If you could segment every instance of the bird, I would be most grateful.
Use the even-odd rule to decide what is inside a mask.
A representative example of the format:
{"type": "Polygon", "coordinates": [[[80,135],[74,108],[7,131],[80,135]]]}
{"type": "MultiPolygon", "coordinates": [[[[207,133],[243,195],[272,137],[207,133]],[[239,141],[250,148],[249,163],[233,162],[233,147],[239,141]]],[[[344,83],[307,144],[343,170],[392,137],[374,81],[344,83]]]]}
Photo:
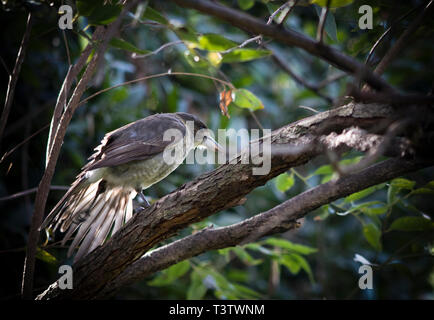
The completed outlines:
{"type": "Polygon", "coordinates": [[[213,138],[205,124],[195,115],[183,112],[155,114],[133,122],[106,134],[68,190],[47,216],[38,230],[51,230],[53,234],[58,230],[64,234],[61,244],[65,245],[67,241],[73,238],[67,253],[67,257],[71,257],[75,249],[79,245],[78,251],[74,257],[73,264],[104,243],[109,236],[114,234],[133,216],[133,199],[137,196],[143,201],[145,205],[149,206],[143,191],[166,177],[180,165],[190,151],[197,147],[204,147],[213,152],[221,152],[222,148],[213,138]],[[174,153],[179,149],[177,161],[167,161],[167,154],[174,153]],[[172,129],[179,133],[168,139],[164,136],[172,129]]]}

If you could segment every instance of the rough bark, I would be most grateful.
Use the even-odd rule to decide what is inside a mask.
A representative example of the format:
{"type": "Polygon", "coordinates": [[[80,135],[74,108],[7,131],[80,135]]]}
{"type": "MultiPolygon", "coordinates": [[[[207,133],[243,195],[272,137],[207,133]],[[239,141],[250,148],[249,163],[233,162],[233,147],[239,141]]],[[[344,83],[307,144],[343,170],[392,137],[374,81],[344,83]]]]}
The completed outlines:
{"type": "MultiPolygon", "coordinates": [[[[74,267],[74,289],[61,291],[54,284],[38,297],[41,299],[59,298],[90,299],[97,297],[108,283],[115,280],[126,268],[158,243],[169,238],[188,225],[201,220],[217,212],[240,204],[245,196],[257,187],[263,185],[269,180],[292,167],[302,165],[323,152],[325,148],[333,150],[341,150],[348,147],[344,138],[341,143],[336,143],[335,134],[353,126],[364,129],[387,127],[379,123],[389,123],[394,111],[392,107],[385,105],[351,103],[345,106],[318,114],[285,126],[273,132],[270,137],[272,146],[271,169],[267,175],[253,175],[252,170],[256,165],[250,164],[242,164],[239,157],[235,160],[201,176],[162,198],[150,207],[137,214],[103,246],[98,248],[78,262],[74,267]]],[[[365,187],[361,185],[351,192],[355,192],[365,187]]],[[[396,155],[402,151],[395,151],[396,155]]],[[[352,144],[357,147],[353,140],[352,144]]]]}

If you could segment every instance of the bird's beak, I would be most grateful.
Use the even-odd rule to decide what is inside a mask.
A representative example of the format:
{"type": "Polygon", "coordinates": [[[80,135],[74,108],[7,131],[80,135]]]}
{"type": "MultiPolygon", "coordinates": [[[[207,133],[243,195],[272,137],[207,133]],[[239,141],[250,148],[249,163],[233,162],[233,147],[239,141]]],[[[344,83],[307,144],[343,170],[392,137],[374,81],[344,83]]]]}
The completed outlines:
{"type": "Polygon", "coordinates": [[[206,139],[204,139],[203,145],[208,149],[210,150],[224,153],[224,150],[222,146],[216,141],[212,137],[208,136],[206,136],[206,139]]]}

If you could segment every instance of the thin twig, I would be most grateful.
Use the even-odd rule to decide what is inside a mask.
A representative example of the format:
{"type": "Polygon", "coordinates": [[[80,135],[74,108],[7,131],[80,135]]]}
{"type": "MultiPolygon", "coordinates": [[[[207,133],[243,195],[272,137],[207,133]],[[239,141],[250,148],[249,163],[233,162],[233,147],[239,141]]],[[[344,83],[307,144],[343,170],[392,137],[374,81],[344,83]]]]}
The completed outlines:
{"type": "Polygon", "coordinates": [[[39,129],[34,133],[19,143],[13,148],[4,154],[0,160],[0,163],[2,163],[6,157],[7,157],[15,151],[20,147],[26,143],[34,137],[49,127],[49,124],[46,124],[46,125],[39,129]]]}
{"type": "Polygon", "coordinates": [[[349,75],[346,73],[337,73],[331,75],[317,84],[316,85],[317,90],[319,90],[327,86],[332,83],[341,79],[349,75]]]}
{"type": "Polygon", "coordinates": [[[348,95],[353,97],[357,101],[361,101],[365,103],[370,103],[374,102],[381,103],[392,104],[397,106],[402,105],[434,105],[434,96],[430,95],[409,94],[391,93],[378,93],[370,91],[366,91],[360,90],[353,85],[349,84],[348,95]]]}
{"type": "Polygon", "coordinates": [[[68,41],[67,39],[65,30],[62,30],[62,34],[64,42],[67,55],[68,63],[69,66],[73,65],[72,64],[71,59],[69,46],[68,41]]]}
{"type": "Polygon", "coordinates": [[[289,16],[297,4],[299,0],[294,0],[290,2],[292,2],[287,9],[287,11],[284,17],[283,17],[278,21],[278,25],[282,25],[286,20],[289,16]]]}
{"type": "Polygon", "coordinates": [[[2,64],[4,68],[9,76],[11,75],[10,71],[5,62],[2,56],[0,56],[0,61],[2,64]]]}
{"type": "MultiPolygon", "coordinates": [[[[329,103],[333,103],[333,99],[321,93],[315,85],[312,85],[304,80],[303,78],[294,73],[290,67],[273,51],[272,52],[272,58],[276,63],[279,66],[298,83],[317,94],[319,96],[324,99],[329,103]]],[[[264,47],[270,50],[267,46],[264,47]]]]}
{"type": "Polygon", "coordinates": [[[15,64],[12,73],[9,77],[9,81],[7,89],[6,97],[4,106],[2,114],[0,120],[0,143],[2,142],[3,134],[8,118],[11,109],[15,91],[16,86],[19,75],[26,53],[29,41],[32,28],[33,20],[33,16],[30,11],[27,17],[26,29],[21,42],[20,48],[18,52],[15,64]]]}
{"type": "Polygon", "coordinates": [[[382,75],[391,62],[406,45],[408,45],[410,38],[413,37],[415,32],[419,27],[422,22],[427,15],[428,17],[428,12],[432,9],[434,0],[431,0],[425,7],[420,14],[416,17],[412,23],[404,32],[385,55],[375,69],[375,74],[382,75]]]}
{"type": "Polygon", "coordinates": [[[260,42],[262,38],[262,35],[258,35],[258,36],[253,37],[246,40],[242,43],[239,45],[229,49],[221,52],[221,54],[226,54],[231,52],[237,49],[245,47],[248,44],[252,42],[258,41],[260,42]]]}
{"type": "Polygon", "coordinates": [[[164,49],[171,46],[179,44],[183,44],[185,42],[182,40],[176,40],[178,41],[169,42],[164,44],[157,49],[149,53],[140,55],[136,53],[132,53],[131,57],[134,59],[139,59],[146,58],[153,55],[157,54],[164,49]]]}
{"type": "Polygon", "coordinates": [[[241,29],[253,34],[262,35],[290,46],[298,47],[346,72],[350,73],[354,75],[360,73],[363,81],[365,81],[373,88],[380,91],[396,91],[396,89],[379,76],[375,74],[364,65],[352,57],[333,47],[325,44],[320,45],[314,40],[298,32],[272,25],[267,25],[262,21],[248,14],[217,3],[212,1],[198,0],[171,0],[184,8],[191,8],[229,23],[233,26],[241,29]]]}
{"type": "Polygon", "coordinates": [[[288,1],[285,3],[272,13],[269,18],[267,22],[267,25],[271,24],[273,21],[273,20],[278,13],[282,10],[286,8],[292,1],[288,1]]]}
{"type": "Polygon", "coordinates": [[[324,29],[328,13],[331,0],[327,0],[326,7],[322,8],[319,23],[317,30],[317,34],[316,38],[318,42],[319,43],[323,43],[323,39],[324,29]]]}
{"type": "Polygon", "coordinates": [[[305,109],[310,111],[315,114],[320,113],[320,111],[318,111],[311,107],[307,106],[300,105],[299,107],[298,105],[298,108],[305,109]]]}
{"type": "MultiPolygon", "coordinates": [[[[8,196],[0,197],[0,201],[4,201],[11,200],[25,196],[36,192],[38,188],[39,187],[36,187],[29,189],[13,194],[8,196]]],[[[55,190],[64,191],[69,189],[69,187],[67,186],[60,186],[52,185],[51,187],[50,185],[50,190],[55,190]]]]}

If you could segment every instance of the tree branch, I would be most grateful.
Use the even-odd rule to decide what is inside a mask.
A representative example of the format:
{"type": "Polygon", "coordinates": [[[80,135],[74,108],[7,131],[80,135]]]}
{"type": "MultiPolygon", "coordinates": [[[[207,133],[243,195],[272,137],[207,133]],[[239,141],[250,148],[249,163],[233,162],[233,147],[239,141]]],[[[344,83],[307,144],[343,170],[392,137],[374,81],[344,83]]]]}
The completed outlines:
{"type": "Polygon", "coordinates": [[[395,177],[425,167],[425,163],[418,163],[397,159],[390,159],[370,167],[360,172],[342,177],[335,181],[331,181],[308,190],[263,213],[258,214],[253,217],[232,225],[215,229],[208,227],[196,233],[149,252],[125,269],[117,278],[106,284],[103,290],[98,294],[97,298],[108,298],[121,288],[151,275],[183,260],[188,259],[208,251],[249,243],[254,241],[265,235],[283,232],[298,227],[297,220],[303,217],[312,211],[321,206],[365,188],[387,181],[395,177]]]}
{"type": "MultiPolygon", "coordinates": [[[[161,241],[169,238],[189,224],[200,221],[217,212],[238,205],[249,192],[290,168],[304,164],[324,151],[324,144],[332,141],[325,139],[319,143],[318,136],[342,131],[346,127],[357,126],[361,128],[367,128],[385,121],[393,114],[393,109],[385,105],[373,104],[369,105],[351,104],[315,115],[280,128],[267,137],[271,142],[271,171],[263,175],[254,175],[252,169],[256,167],[253,160],[248,165],[240,162],[248,153],[244,152],[232,161],[187,183],[159,200],[150,207],[135,215],[130,221],[102,246],[97,248],[74,265],[74,289],[61,291],[52,286],[39,299],[58,298],[93,299],[103,290],[105,285],[121,274],[128,266],[161,241]]],[[[342,150],[346,144],[334,144],[330,147],[336,150],[342,150]]]]}
{"type": "Polygon", "coordinates": [[[21,43],[20,48],[18,52],[15,64],[11,75],[9,75],[9,81],[7,89],[6,97],[4,106],[0,120],[0,145],[3,138],[3,134],[8,118],[12,105],[13,100],[16,86],[21,68],[23,62],[25,57],[30,37],[33,21],[33,16],[31,12],[29,12],[27,19],[26,29],[23,37],[21,43]]]}

